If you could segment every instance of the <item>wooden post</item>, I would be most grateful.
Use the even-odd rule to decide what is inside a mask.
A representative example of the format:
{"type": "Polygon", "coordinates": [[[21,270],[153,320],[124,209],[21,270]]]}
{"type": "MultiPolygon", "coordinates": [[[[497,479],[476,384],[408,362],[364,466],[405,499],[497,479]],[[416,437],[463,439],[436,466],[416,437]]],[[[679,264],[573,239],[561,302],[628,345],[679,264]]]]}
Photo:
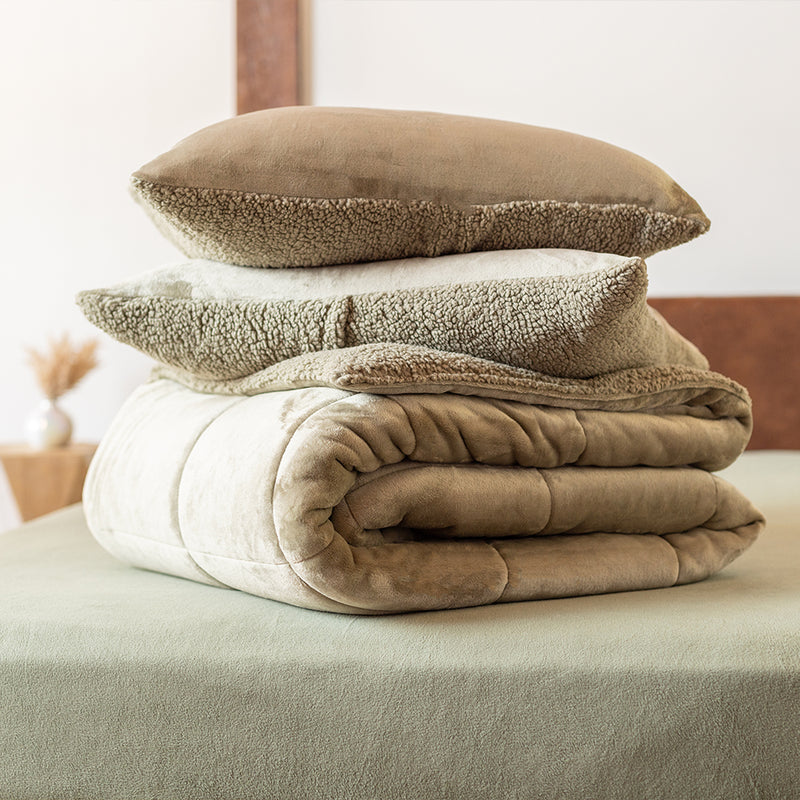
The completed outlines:
{"type": "Polygon", "coordinates": [[[309,101],[308,41],[309,37],[308,0],[237,0],[237,112],[241,114],[265,108],[303,104],[309,101]]]}

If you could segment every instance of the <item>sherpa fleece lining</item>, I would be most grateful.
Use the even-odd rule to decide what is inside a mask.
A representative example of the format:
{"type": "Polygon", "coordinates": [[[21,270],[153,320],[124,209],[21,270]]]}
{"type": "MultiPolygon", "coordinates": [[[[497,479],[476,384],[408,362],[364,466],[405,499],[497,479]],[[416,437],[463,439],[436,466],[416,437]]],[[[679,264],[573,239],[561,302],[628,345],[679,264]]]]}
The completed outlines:
{"type": "Polygon", "coordinates": [[[647,271],[641,259],[568,250],[519,250],[454,255],[437,259],[413,259],[365,265],[278,271],[254,270],[207,261],[193,261],[157,270],[114,287],[80,293],[78,301],[89,320],[121,341],[133,345],[158,360],[207,380],[232,380],[256,373],[274,364],[310,352],[389,342],[459,353],[560,377],[587,377],[621,369],[672,363],[706,368],[705,358],[646,305],[647,271]]]}
{"type": "Polygon", "coordinates": [[[569,248],[645,256],[690,240],[708,230],[709,222],[697,203],[657,166],[621,148],[570,133],[507,122],[432,113],[310,107],[263,110],[228,120],[198,131],[133,174],[132,189],[162,231],[188,255],[256,267],[314,266],[486,250],[525,248],[569,248]]]}

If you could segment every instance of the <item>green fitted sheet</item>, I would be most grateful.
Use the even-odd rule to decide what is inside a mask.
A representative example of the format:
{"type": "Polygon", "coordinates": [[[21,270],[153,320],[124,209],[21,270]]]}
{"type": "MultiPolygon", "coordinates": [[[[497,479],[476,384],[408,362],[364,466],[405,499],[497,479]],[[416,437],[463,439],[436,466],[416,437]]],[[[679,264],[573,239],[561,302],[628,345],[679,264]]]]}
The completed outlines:
{"type": "Polygon", "coordinates": [[[57,798],[346,800],[540,798],[565,800],[790,798],[796,795],[800,778],[800,453],[748,453],[725,474],[765,512],[768,526],[760,540],[725,571],[703,582],[673,588],[382,617],[352,617],[313,611],[129,567],[112,559],[91,539],[78,506],[0,536],[0,799],[57,798]]]}

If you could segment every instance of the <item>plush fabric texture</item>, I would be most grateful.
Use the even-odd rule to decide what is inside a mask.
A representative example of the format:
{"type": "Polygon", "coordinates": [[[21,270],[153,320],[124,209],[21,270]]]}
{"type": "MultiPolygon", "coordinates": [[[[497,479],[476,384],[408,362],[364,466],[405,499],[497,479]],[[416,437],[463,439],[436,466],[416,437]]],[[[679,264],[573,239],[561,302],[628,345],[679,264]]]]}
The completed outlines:
{"type": "Polygon", "coordinates": [[[645,256],[691,240],[708,229],[710,223],[696,202],[661,169],[628,151],[572,133],[502,121],[419,112],[343,108],[295,107],[258,111],[218,123],[193,134],[134,173],[131,188],[161,230],[189,256],[255,267],[317,266],[514,248],[569,248],[645,256]]]}
{"type": "MultiPolygon", "coordinates": [[[[638,410],[597,388],[593,409],[560,395],[558,407],[450,393],[384,395],[313,386],[246,396],[198,393],[168,379],[158,379],[137,390],[120,412],[94,458],[83,495],[90,530],[112,554],[135,565],[320,610],[360,614],[388,613],[671,586],[700,580],[721,569],[750,545],[762,527],[763,517],[741,494],[705,469],[725,466],[741,452],[750,432],[749,404],[742,390],[726,391],[712,375],[705,384],[689,379],[648,396],[646,381],[639,385],[638,410]]],[[[528,389],[544,394],[544,388],[532,383],[528,389]]]]}
{"type": "Polygon", "coordinates": [[[800,781],[798,681],[800,674],[800,541],[797,535],[799,452],[748,452],[722,475],[761,506],[770,521],[765,536],[717,577],[681,587],[378,617],[325,614],[132,568],[105,553],[90,536],[78,506],[0,536],[0,796],[7,798],[74,798],[78,800],[243,800],[369,800],[527,798],[643,800],[792,798],[800,781]]]}
{"type": "Polygon", "coordinates": [[[705,358],[646,304],[647,272],[642,259],[572,250],[517,250],[453,255],[436,259],[410,259],[373,264],[286,270],[253,270],[209,261],[191,261],[147,273],[117,286],[79,293],[78,302],[88,319],[119,340],[136,347],[160,361],[205,379],[230,380],[244,377],[305,353],[389,342],[465,354],[555,376],[582,377],[650,365],[677,364],[706,368],[705,358]]]}
{"type": "MultiPolygon", "coordinates": [[[[517,401],[563,408],[626,411],[680,406],[695,409],[694,413],[734,418],[745,437],[749,438],[752,426],[750,397],[743,387],[725,376],[698,368],[674,364],[633,369],[580,379],[559,378],[474,357],[422,347],[387,343],[381,343],[337,350],[314,352],[284,361],[241,379],[224,380],[204,379],[180,369],[163,365],[154,367],[152,377],[170,379],[202,393],[243,396],[314,386],[377,394],[436,394],[447,393],[517,401]]],[[[737,436],[733,449],[739,453],[742,443],[737,436]]],[[[730,463],[730,452],[720,456],[723,463],[730,463]]]]}

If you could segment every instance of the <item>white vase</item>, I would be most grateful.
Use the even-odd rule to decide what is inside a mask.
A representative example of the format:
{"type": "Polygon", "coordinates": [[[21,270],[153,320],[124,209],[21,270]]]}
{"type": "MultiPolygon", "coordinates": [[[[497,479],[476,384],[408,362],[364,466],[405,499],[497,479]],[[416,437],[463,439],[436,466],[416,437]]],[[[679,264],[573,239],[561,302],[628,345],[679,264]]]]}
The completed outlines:
{"type": "Polygon", "coordinates": [[[26,438],[29,445],[37,449],[46,449],[63,446],[70,442],[72,431],[72,424],[70,418],[56,405],[55,401],[47,399],[41,401],[38,407],[26,420],[26,438]]]}

